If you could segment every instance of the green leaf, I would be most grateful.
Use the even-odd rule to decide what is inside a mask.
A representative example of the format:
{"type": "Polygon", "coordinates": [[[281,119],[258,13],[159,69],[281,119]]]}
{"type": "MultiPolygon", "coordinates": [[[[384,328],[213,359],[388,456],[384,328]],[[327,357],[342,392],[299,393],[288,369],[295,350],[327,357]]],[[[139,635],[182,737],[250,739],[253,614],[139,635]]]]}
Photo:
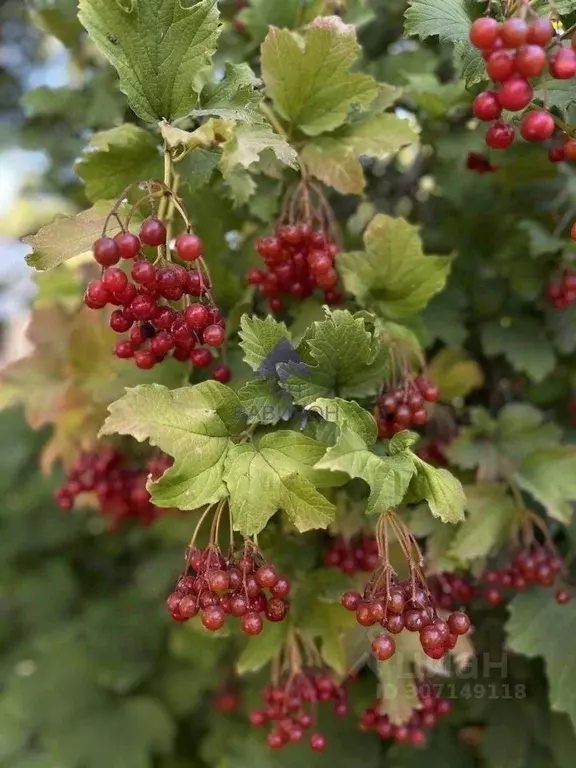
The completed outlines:
{"type": "Polygon", "coordinates": [[[553,348],[540,323],[532,319],[519,317],[510,320],[505,323],[493,321],[484,325],[481,330],[482,343],[485,354],[490,357],[504,355],[516,371],[527,374],[530,378],[537,382],[541,381],[554,370],[556,359],[553,348]]]}
{"type": "MultiPolygon", "coordinates": [[[[51,269],[80,254],[90,252],[94,241],[102,236],[102,232],[106,217],[114,203],[109,201],[100,201],[91,208],[74,216],[59,216],[50,223],[42,227],[37,234],[24,237],[23,241],[33,249],[33,253],[26,257],[27,264],[35,269],[42,271],[51,269]]],[[[107,229],[108,235],[113,236],[120,231],[120,225],[112,218],[107,229]]]]}
{"type": "Polygon", "coordinates": [[[473,13],[474,4],[473,0],[409,0],[409,6],[405,14],[405,34],[410,35],[416,35],[423,39],[432,36],[438,36],[443,40],[448,40],[454,42],[467,40],[471,23],[478,13],[473,13]]]}
{"type": "Polygon", "coordinates": [[[498,415],[497,429],[495,438],[501,452],[511,459],[516,462],[521,461],[537,450],[556,446],[561,438],[561,430],[553,421],[547,420],[544,413],[528,403],[510,403],[503,408],[498,415]]]}
{"type": "Polygon", "coordinates": [[[459,528],[450,546],[449,554],[461,561],[468,562],[477,558],[484,558],[502,547],[509,538],[517,511],[512,497],[508,494],[505,486],[497,484],[480,484],[465,487],[468,513],[465,520],[459,528]]]}
{"type": "Polygon", "coordinates": [[[200,70],[209,64],[216,47],[219,32],[217,0],[202,0],[192,6],[185,5],[179,0],[148,0],[144,3],[103,0],[80,0],[78,17],[92,39],[118,72],[122,91],[126,94],[133,110],[142,119],[148,122],[170,121],[187,115],[196,103],[195,80],[200,70]]]}
{"type": "Polygon", "coordinates": [[[569,607],[558,605],[549,590],[539,589],[516,596],[509,605],[510,618],[506,626],[509,647],[515,652],[531,658],[542,657],[546,666],[546,676],[548,681],[551,709],[555,712],[567,712],[573,725],[576,729],[576,691],[573,684],[576,673],[576,647],[574,640],[576,629],[576,612],[569,607]]]}
{"type": "Polygon", "coordinates": [[[364,236],[366,251],[342,254],[337,261],[346,289],[354,295],[362,306],[374,309],[382,315],[395,319],[405,318],[420,312],[434,295],[444,288],[452,260],[446,257],[424,255],[418,229],[402,219],[397,219],[384,215],[377,215],[368,226],[364,236]]]}
{"type": "Polygon", "coordinates": [[[187,153],[178,164],[178,170],[182,175],[182,184],[187,187],[194,193],[201,187],[207,184],[210,180],[214,171],[219,165],[221,157],[221,152],[198,147],[187,153]]]}
{"type": "Polygon", "coordinates": [[[539,222],[526,219],[519,222],[517,226],[522,231],[526,233],[530,247],[530,253],[534,256],[540,256],[552,253],[557,253],[565,247],[566,243],[563,239],[556,237],[545,227],[539,222]]]}
{"type": "Polygon", "coordinates": [[[307,368],[302,373],[301,364],[281,363],[277,366],[284,387],[299,405],[308,405],[320,398],[333,396],[337,393],[343,397],[367,397],[377,392],[389,369],[390,361],[389,350],[381,335],[368,330],[366,316],[339,310],[332,312],[326,309],[327,319],[313,323],[298,351],[307,368]]]}
{"type": "Polygon", "coordinates": [[[288,633],[288,622],[274,623],[266,622],[262,633],[258,636],[250,639],[246,647],[240,656],[236,664],[236,669],[239,675],[243,675],[259,671],[271,661],[281,649],[288,633]]]}
{"type": "Polygon", "coordinates": [[[306,143],[300,155],[302,161],[310,174],[343,194],[361,194],[365,186],[365,179],[360,157],[364,155],[380,159],[384,159],[406,145],[418,142],[418,136],[408,121],[391,114],[372,115],[364,120],[350,124],[333,136],[320,137],[306,143]]]}
{"type": "Polygon", "coordinates": [[[292,168],[298,168],[297,152],[280,136],[269,125],[258,125],[240,124],[236,128],[231,138],[225,143],[221,161],[221,168],[224,175],[230,174],[237,168],[248,168],[258,161],[262,153],[266,150],[271,150],[280,162],[292,168]]]}
{"type": "Polygon", "coordinates": [[[302,434],[288,431],[279,431],[264,436],[257,445],[251,444],[237,445],[230,449],[226,462],[224,479],[230,495],[230,506],[234,528],[245,535],[257,534],[263,529],[270,518],[279,510],[283,510],[300,533],[315,528],[326,528],[334,518],[335,508],[316,489],[315,485],[331,486],[329,473],[321,472],[314,468],[327,449],[324,445],[302,434]]]}
{"type": "Polygon", "coordinates": [[[239,435],[245,425],[240,401],[233,391],[217,382],[207,381],[199,385],[173,390],[157,385],[143,385],[127,391],[126,395],[109,407],[110,413],[101,431],[101,435],[116,434],[130,435],[140,442],[146,440],[174,458],[174,465],[156,482],[148,483],[154,503],[161,507],[187,509],[196,509],[204,505],[217,502],[228,494],[223,479],[225,458],[232,446],[231,437],[239,435]]]}
{"type": "Polygon", "coordinates": [[[174,724],[161,704],[153,698],[141,696],[126,699],[118,704],[90,711],[83,717],[74,717],[62,733],[57,733],[46,739],[50,752],[65,765],[82,766],[89,768],[100,768],[104,765],[114,768],[125,768],[130,765],[136,768],[152,768],[154,756],[170,754],[175,733],[174,724]]]}
{"type": "Polygon", "coordinates": [[[352,106],[367,106],[378,96],[378,85],[370,76],[350,73],[349,69],[358,57],[360,50],[353,27],[346,27],[342,30],[324,27],[309,27],[302,37],[285,30],[271,28],[261,50],[262,62],[262,75],[268,95],[281,116],[309,136],[315,136],[335,129],[344,123],[352,106]]]}
{"type": "Polygon", "coordinates": [[[267,379],[257,379],[250,381],[239,390],[238,395],[248,424],[264,424],[273,425],[282,420],[287,420],[291,418],[294,412],[292,399],[287,392],[281,389],[277,381],[268,377],[267,379]]]}
{"type": "Polygon", "coordinates": [[[569,446],[556,446],[534,451],[524,460],[515,476],[519,485],[540,503],[551,517],[564,523],[569,523],[574,512],[570,503],[576,501],[576,448],[569,446]]]}
{"type": "Polygon", "coordinates": [[[522,706],[522,702],[514,702],[514,706],[510,706],[510,702],[501,700],[494,702],[488,710],[488,721],[482,744],[482,753],[487,763],[492,768],[524,768],[529,764],[527,760],[531,741],[531,724],[527,713],[522,706]]]}
{"type": "Polygon", "coordinates": [[[244,352],[244,360],[255,372],[268,357],[281,339],[291,340],[291,336],[285,323],[276,321],[270,315],[263,320],[245,315],[241,318],[240,345],[244,352]]]}
{"type": "Polygon", "coordinates": [[[451,473],[444,469],[432,467],[415,456],[417,474],[412,481],[409,492],[415,497],[415,501],[426,499],[433,515],[446,523],[457,523],[464,519],[464,510],[466,503],[466,498],[461,484],[451,473]]]}
{"type": "Polygon", "coordinates": [[[302,627],[312,635],[320,640],[320,647],[322,659],[326,665],[335,671],[338,675],[343,676],[348,672],[345,647],[343,642],[344,630],[354,628],[354,617],[342,610],[340,603],[331,603],[316,601],[303,614],[302,627]]]}
{"type": "Polygon", "coordinates": [[[77,42],[82,30],[77,18],[77,5],[76,0],[60,0],[56,3],[52,0],[27,0],[26,4],[30,9],[32,18],[37,25],[61,41],[66,47],[71,48],[77,42]]]}
{"type": "Polygon", "coordinates": [[[573,304],[559,311],[552,308],[546,315],[547,326],[552,336],[553,342],[555,347],[561,354],[568,355],[572,354],[576,349],[576,305],[573,304]]]}
{"type": "Polygon", "coordinates": [[[153,179],[161,176],[162,164],[156,139],[150,132],[131,124],[126,124],[94,134],[84,154],[75,167],[76,172],[85,183],[85,191],[90,200],[112,199],[118,196],[129,184],[140,179],[153,179]]]}
{"type": "Polygon", "coordinates": [[[370,451],[365,441],[355,432],[346,427],[341,429],[341,435],[336,444],[327,450],[325,456],[315,465],[319,469],[327,469],[337,472],[345,472],[349,477],[363,479],[368,485],[371,491],[366,511],[367,515],[378,514],[401,503],[416,472],[412,454],[406,452],[387,457],[378,456],[370,451]]]}
{"type": "Polygon", "coordinates": [[[263,96],[255,89],[261,82],[254,74],[249,65],[245,63],[237,64],[227,62],[225,66],[224,75],[220,81],[205,85],[200,94],[200,108],[195,109],[190,113],[194,118],[208,115],[247,123],[264,122],[265,118],[260,108],[263,96]]]}
{"type": "Polygon", "coordinates": [[[320,398],[308,406],[308,410],[317,412],[327,421],[338,424],[342,428],[347,428],[359,435],[369,447],[376,442],[378,432],[375,420],[369,412],[353,401],[346,401],[339,398],[328,399],[320,398]]]}

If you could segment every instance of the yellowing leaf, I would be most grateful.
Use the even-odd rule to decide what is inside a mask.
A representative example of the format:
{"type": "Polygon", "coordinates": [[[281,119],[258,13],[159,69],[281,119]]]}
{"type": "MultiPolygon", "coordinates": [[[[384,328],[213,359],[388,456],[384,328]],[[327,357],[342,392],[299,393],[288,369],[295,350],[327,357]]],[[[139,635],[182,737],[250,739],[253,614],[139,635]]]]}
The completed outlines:
{"type": "Polygon", "coordinates": [[[338,29],[323,27],[309,27],[302,37],[291,32],[272,27],[262,47],[262,75],[267,91],[280,115],[310,137],[336,129],[345,121],[352,106],[368,106],[378,95],[378,83],[367,75],[350,73],[349,69],[359,55],[360,50],[353,28],[338,29]]]}
{"type": "Polygon", "coordinates": [[[480,365],[463,352],[448,348],[443,348],[432,360],[427,367],[427,374],[440,390],[442,400],[448,401],[458,397],[465,397],[472,391],[481,387],[484,382],[484,376],[480,365]]]}

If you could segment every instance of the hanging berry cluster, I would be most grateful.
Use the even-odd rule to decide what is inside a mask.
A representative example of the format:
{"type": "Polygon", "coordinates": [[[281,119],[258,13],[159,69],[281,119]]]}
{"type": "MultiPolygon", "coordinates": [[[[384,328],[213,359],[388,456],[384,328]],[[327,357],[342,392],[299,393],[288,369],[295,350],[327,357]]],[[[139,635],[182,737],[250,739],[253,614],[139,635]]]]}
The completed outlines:
{"type": "Polygon", "coordinates": [[[383,740],[391,740],[398,743],[407,743],[420,747],[425,746],[427,739],[426,732],[437,726],[441,718],[447,715],[451,710],[451,703],[437,694],[431,685],[423,684],[418,687],[419,706],[405,723],[398,725],[392,724],[387,714],[380,714],[380,702],[376,702],[373,706],[365,710],[361,716],[359,722],[360,730],[364,732],[374,732],[383,740]]]}
{"type": "Polygon", "coordinates": [[[359,572],[371,573],[377,565],[379,557],[378,550],[378,542],[374,536],[362,534],[349,540],[339,536],[332,538],[324,554],[324,564],[329,568],[338,569],[349,576],[359,572]]]}
{"type": "MultiPolygon", "coordinates": [[[[225,322],[210,293],[211,285],[203,258],[203,244],[199,237],[190,231],[190,223],[179,202],[171,197],[171,203],[181,211],[189,230],[176,238],[172,254],[166,224],[154,216],[143,221],[138,236],[128,231],[132,210],[125,223],[119,219],[117,211],[122,200],[116,205],[107,220],[117,218],[123,230],[112,239],[105,234],[93,244],[93,258],[102,268],[101,278],[88,283],[83,302],[91,309],[102,309],[108,306],[117,306],[110,316],[110,326],[116,333],[129,335],[115,345],[115,355],[122,359],[132,359],[140,369],[150,369],[170,356],[181,362],[186,362],[198,368],[208,368],[213,362],[212,348],[221,348],[226,341],[225,322]],[[143,246],[156,249],[154,261],[149,260],[143,252],[143,246]],[[119,267],[118,263],[131,263],[130,273],[119,267]]],[[[224,383],[230,380],[230,372],[226,365],[217,365],[213,371],[213,378],[224,383]]],[[[162,194],[173,194],[158,182],[146,182],[148,190],[159,188],[162,194]]]]}
{"type": "Polygon", "coordinates": [[[318,704],[332,703],[335,715],[342,718],[348,717],[349,711],[345,686],[336,683],[328,673],[322,669],[322,663],[317,650],[312,644],[307,644],[293,632],[273,666],[272,682],[262,692],[264,707],[250,712],[249,719],[252,726],[257,727],[271,726],[267,736],[268,746],[273,749],[280,749],[292,743],[301,743],[306,737],[306,732],[313,730],[308,739],[308,744],[313,751],[324,751],[326,744],[325,736],[315,728],[318,704]],[[318,664],[318,667],[302,668],[302,653],[318,664]]]}
{"type": "MultiPolygon", "coordinates": [[[[556,309],[563,309],[576,302],[576,272],[570,271],[565,271],[560,281],[550,283],[547,288],[547,294],[550,304],[556,309]]],[[[573,237],[576,233],[576,223],[573,230],[573,237]]]]}
{"type": "Polygon", "coordinates": [[[388,438],[401,431],[408,429],[413,426],[422,426],[428,423],[429,415],[425,406],[426,402],[433,403],[439,400],[439,389],[424,376],[419,376],[415,378],[408,377],[402,385],[383,390],[377,402],[373,412],[378,426],[378,432],[381,439],[388,438]]]}
{"type": "Polygon", "coordinates": [[[172,460],[163,454],[156,454],[148,460],[144,469],[130,467],[126,457],[119,450],[105,449],[95,453],[82,453],[68,472],[64,485],[55,494],[56,499],[62,509],[69,510],[73,508],[78,498],[85,494],[93,494],[97,498],[98,513],[110,519],[109,530],[117,530],[125,521],[132,520],[147,526],[166,511],[155,507],[150,500],[150,495],[146,488],[147,478],[158,479],[171,466],[172,460]]]}
{"type": "MultiPolygon", "coordinates": [[[[572,38],[572,48],[564,47],[562,38],[556,35],[552,23],[547,19],[535,17],[531,22],[524,18],[530,7],[522,4],[520,14],[501,23],[490,17],[482,17],[473,23],[470,30],[470,40],[473,46],[480,50],[486,63],[486,73],[495,85],[494,89],[482,92],[474,99],[473,110],[476,117],[483,121],[492,122],[486,134],[486,144],[493,149],[506,149],[512,145],[516,137],[516,129],[512,123],[500,120],[503,110],[520,113],[530,105],[534,97],[534,81],[547,71],[553,79],[568,80],[576,76],[576,39],[572,38]]],[[[537,143],[552,139],[556,129],[555,120],[546,108],[536,108],[524,114],[520,122],[520,134],[525,141],[537,143]]],[[[568,159],[573,150],[568,145],[551,148],[549,156],[554,161],[568,159]]],[[[574,142],[574,154],[576,157],[576,142],[574,142]]]]}
{"type": "Polygon", "coordinates": [[[470,604],[479,594],[479,590],[468,575],[452,573],[442,573],[428,579],[428,584],[434,600],[438,607],[445,610],[450,610],[461,606],[470,604]]]}
{"type": "MultiPolygon", "coordinates": [[[[228,617],[240,619],[240,628],[246,635],[255,636],[262,632],[265,620],[274,623],[283,621],[288,614],[290,605],[287,599],[291,589],[290,581],[279,576],[273,566],[265,560],[260,550],[252,542],[247,542],[242,553],[237,556],[233,553],[226,557],[214,542],[202,549],[191,546],[187,554],[187,570],[178,580],[175,590],[167,599],[167,607],[176,622],[186,622],[199,614],[204,627],[213,633],[222,629],[228,617]]],[[[222,507],[215,514],[211,540],[217,532],[222,507]]]]}
{"type": "Polygon", "coordinates": [[[339,250],[333,235],[334,227],[332,213],[320,189],[313,185],[311,187],[318,202],[318,207],[314,208],[311,202],[309,183],[302,182],[293,189],[286,198],[285,209],[273,236],[259,239],[256,244],[257,251],[263,259],[267,269],[251,269],[247,274],[248,283],[256,287],[268,298],[271,311],[275,313],[282,311],[285,306],[284,297],[289,296],[296,300],[306,299],[318,288],[324,292],[324,301],[330,305],[339,304],[342,299],[338,286],[339,280],[335,262],[339,250]]]}
{"type": "Polygon", "coordinates": [[[451,613],[446,620],[439,616],[433,596],[427,585],[422,571],[423,559],[415,539],[392,509],[380,517],[377,528],[377,535],[380,557],[377,565],[363,593],[355,591],[346,592],[341,599],[344,609],[355,613],[358,624],[364,627],[380,626],[388,632],[377,636],[372,640],[372,654],[378,661],[386,661],[394,655],[397,647],[393,636],[405,631],[419,632],[420,642],[425,654],[434,659],[442,659],[447,651],[454,649],[459,636],[464,635],[469,631],[471,624],[467,615],[459,611],[451,613]],[[390,564],[388,554],[389,530],[395,536],[406,558],[411,577],[401,582],[390,564]]]}

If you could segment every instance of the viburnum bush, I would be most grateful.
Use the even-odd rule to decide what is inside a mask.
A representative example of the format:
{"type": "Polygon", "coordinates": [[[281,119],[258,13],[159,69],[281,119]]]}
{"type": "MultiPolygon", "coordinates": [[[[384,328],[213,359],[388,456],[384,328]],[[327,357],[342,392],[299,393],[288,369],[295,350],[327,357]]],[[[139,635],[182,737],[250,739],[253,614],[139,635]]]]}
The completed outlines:
{"type": "Polygon", "coordinates": [[[30,354],[4,368],[1,375],[5,509],[0,515],[3,549],[0,589],[1,627],[0,768],[286,767],[299,760],[313,766],[443,765],[532,768],[572,766],[576,744],[576,602],[573,595],[576,485],[576,0],[381,0],[122,1],[31,2],[33,21],[70,51],[71,87],[28,89],[23,95],[26,147],[43,148],[47,160],[39,191],[57,197],[63,215],[26,225],[24,241],[38,288],[29,325],[30,354]]]}

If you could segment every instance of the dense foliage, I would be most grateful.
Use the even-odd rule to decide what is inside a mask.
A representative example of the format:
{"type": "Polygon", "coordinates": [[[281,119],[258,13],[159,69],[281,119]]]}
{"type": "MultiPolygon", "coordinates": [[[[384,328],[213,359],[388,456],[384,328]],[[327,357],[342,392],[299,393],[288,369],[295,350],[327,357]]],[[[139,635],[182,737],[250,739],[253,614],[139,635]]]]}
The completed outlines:
{"type": "Polygon", "coordinates": [[[8,69],[1,79],[7,122],[18,128],[22,147],[43,151],[46,165],[3,229],[25,240],[37,290],[28,332],[32,352],[2,369],[0,386],[2,487],[0,597],[0,768],[282,768],[303,761],[312,766],[442,765],[529,768],[573,766],[576,743],[576,603],[572,598],[576,489],[576,236],[576,15],[575,0],[253,0],[249,2],[157,0],[31,0],[26,10],[11,2],[0,35],[22,33],[22,54],[29,66],[54,46],[68,57],[69,84],[32,87],[8,69]]]}

